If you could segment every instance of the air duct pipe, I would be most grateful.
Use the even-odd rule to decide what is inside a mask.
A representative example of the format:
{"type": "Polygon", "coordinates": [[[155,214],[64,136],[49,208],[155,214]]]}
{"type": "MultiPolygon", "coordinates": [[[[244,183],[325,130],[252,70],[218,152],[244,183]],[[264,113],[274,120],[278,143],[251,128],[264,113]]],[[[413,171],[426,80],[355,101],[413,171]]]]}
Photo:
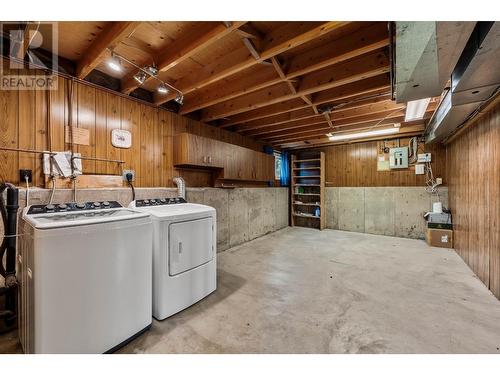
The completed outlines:
{"type": "Polygon", "coordinates": [[[175,177],[173,180],[174,184],[177,186],[178,190],[178,194],[177,194],[179,198],[186,199],[185,188],[185,182],[183,178],[181,177],[175,177]]]}

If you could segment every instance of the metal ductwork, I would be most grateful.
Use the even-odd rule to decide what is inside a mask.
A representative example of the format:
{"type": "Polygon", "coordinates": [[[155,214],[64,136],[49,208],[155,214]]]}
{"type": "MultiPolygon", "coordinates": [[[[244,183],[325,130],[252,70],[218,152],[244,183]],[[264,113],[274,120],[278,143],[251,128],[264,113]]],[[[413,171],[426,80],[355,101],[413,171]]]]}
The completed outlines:
{"type": "Polygon", "coordinates": [[[476,24],[475,22],[458,22],[454,21],[438,22],[429,21],[423,22],[398,22],[396,23],[395,70],[395,90],[396,102],[403,103],[424,98],[440,96],[445,87],[460,56],[476,24]]]}
{"type": "Polygon", "coordinates": [[[490,98],[498,89],[500,85],[500,22],[478,22],[475,27],[451,75],[451,86],[447,91],[427,127],[426,132],[426,142],[430,143],[444,140],[450,135],[480,106],[482,102],[490,98]]]}

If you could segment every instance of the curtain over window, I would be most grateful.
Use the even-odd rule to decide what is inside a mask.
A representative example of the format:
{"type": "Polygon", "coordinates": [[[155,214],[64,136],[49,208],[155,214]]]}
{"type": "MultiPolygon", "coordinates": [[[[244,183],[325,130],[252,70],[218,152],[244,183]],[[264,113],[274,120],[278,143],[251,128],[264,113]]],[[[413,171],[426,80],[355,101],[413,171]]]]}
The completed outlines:
{"type": "Polygon", "coordinates": [[[280,182],[281,186],[289,186],[290,182],[290,170],[289,157],[289,153],[285,151],[281,151],[281,165],[280,178],[280,182]]]}

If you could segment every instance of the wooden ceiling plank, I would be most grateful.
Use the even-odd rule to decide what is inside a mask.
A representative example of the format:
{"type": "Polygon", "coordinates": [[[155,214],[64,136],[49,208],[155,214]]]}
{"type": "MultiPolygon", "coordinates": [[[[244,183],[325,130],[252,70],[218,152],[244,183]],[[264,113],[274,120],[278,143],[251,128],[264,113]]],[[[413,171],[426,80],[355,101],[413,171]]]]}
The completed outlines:
{"type": "Polygon", "coordinates": [[[128,36],[131,35],[140,24],[140,22],[119,21],[121,22],[113,22],[104,30],[99,34],[89,47],[81,59],[77,62],[76,75],[77,78],[82,79],[86,77],[108,54],[108,48],[111,49],[115,48],[118,44],[128,36]]]}
{"type": "MultiPolygon", "coordinates": [[[[367,53],[374,51],[389,44],[386,25],[382,23],[374,27],[370,27],[364,28],[355,33],[326,44],[323,46],[299,55],[289,62],[291,71],[286,74],[282,69],[275,55],[270,58],[270,62],[275,68],[282,80],[290,80],[297,77],[355,57],[367,53]]],[[[217,101],[204,100],[201,96],[191,103],[187,101],[180,113],[185,114],[234,98],[235,96],[228,97],[220,94],[217,101]]],[[[250,85],[245,86],[240,86],[240,96],[248,92],[257,91],[250,85]]],[[[259,81],[255,82],[254,86],[268,87],[276,83],[275,80],[265,85],[259,81]]]]}
{"type": "MultiPolygon", "coordinates": [[[[268,44],[268,47],[264,46],[259,59],[250,56],[243,60],[228,60],[227,56],[223,58],[226,62],[217,61],[191,74],[179,79],[176,83],[176,87],[185,94],[189,93],[195,90],[203,87],[230,76],[279,54],[315,39],[327,33],[346,25],[348,22],[331,21],[322,23],[310,29],[308,29],[290,38],[286,38],[276,43],[273,42],[279,39],[274,37],[274,32],[278,33],[282,30],[276,30],[265,37],[264,42],[267,40],[272,42],[268,44]],[[228,61],[233,63],[228,66],[228,61]]],[[[173,94],[163,97],[156,97],[155,104],[161,104],[174,98],[173,94]]]]}
{"type": "Polygon", "coordinates": [[[380,49],[389,45],[389,40],[387,26],[384,22],[374,26],[361,29],[354,33],[302,54],[298,55],[289,61],[289,68],[287,74],[287,78],[291,78],[304,75],[327,67],[334,64],[380,49]]]}
{"type": "Polygon", "coordinates": [[[386,55],[382,53],[371,53],[361,57],[332,66],[329,68],[304,76],[298,89],[296,94],[287,93],[281,86],[276,85],[268,89],[257,91],[217,105],[202,110],[201,121],[205,122],[227,117],[287,100],[355,82],[364,79],[387,73],[389,70],[389,63],[386,55]]]}
{"type": "MultiPolygon", "coordinates": [[[[228,27],[222,23],[212,26],[208,31],[203,29],[199,34],[194,35],[190,34],[184,38],[180,38],[167,48],[165,52],[155,57],[158,69],[163,72],[167,71],[177,65],[188,59],[231,33],[239,27],[243,26],[247,22],[241,21],[230,22],[231,25],[228,27]]],[[[135,71],[127,77],[122,84],[122,93],[129,93],[139,86],[138,82],[132,77],[138,71],[135,71]]],[[[147,81],[151,80],[154,78],[148,77],[147,81]]]]}
{"type": "MultiPolygon", "coordinates": [[[[372,95],[384,92],[390,93],[390,88],[388,78],[381,75],[369,79],[355,82],[347,85],[317,93],[313,95],[314,103],[318,105],[330,102],[352,99],[362,95],[372,95]]],[[[233,116],[227,120],[222,120],[221,128],[225,128],[233,125],[242,124],[256,120],[273,116],[283,113],[303,108],[307,106],[303,102],[293,98],[292,100],[275,104],[264,108],[258,109],[237,115],[233,116]]]]}

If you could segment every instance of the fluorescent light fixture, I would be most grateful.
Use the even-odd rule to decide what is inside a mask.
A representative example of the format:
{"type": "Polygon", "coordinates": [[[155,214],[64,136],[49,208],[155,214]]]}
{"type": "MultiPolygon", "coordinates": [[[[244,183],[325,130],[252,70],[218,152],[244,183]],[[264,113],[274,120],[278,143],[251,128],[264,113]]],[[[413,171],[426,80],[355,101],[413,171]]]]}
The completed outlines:
{"type": "Polygon", "coordinates": [[[113,53],[109,61],[108,62],[108,66],[113,70],[119,72],[122,70],[121,61],[119,57],[114,54],[113,53]]]}
{"type": "Polygon", "coordinates": [[[159,93],[163,94],[167,94],[169,91],[169,90],[166,85],[162,83],[162,84],[159,85],[157,89],[159,93]]]}
{"type": "Polygon", "coordinates": [[[363,132],[343,134],[329,135],[329,140],[334,141],[338,141],[350,139],[355,139],[386,135],[398,133],[400,129],[396,127],[387,128],[371,130],[363,132]]]}
{"type": "Polygon", "coordinates": [[[419,120],[423,118],[431,98],[427,98],[423,99],[410,101],[407,104],[405,116],[405,122],[419,120]]]}

